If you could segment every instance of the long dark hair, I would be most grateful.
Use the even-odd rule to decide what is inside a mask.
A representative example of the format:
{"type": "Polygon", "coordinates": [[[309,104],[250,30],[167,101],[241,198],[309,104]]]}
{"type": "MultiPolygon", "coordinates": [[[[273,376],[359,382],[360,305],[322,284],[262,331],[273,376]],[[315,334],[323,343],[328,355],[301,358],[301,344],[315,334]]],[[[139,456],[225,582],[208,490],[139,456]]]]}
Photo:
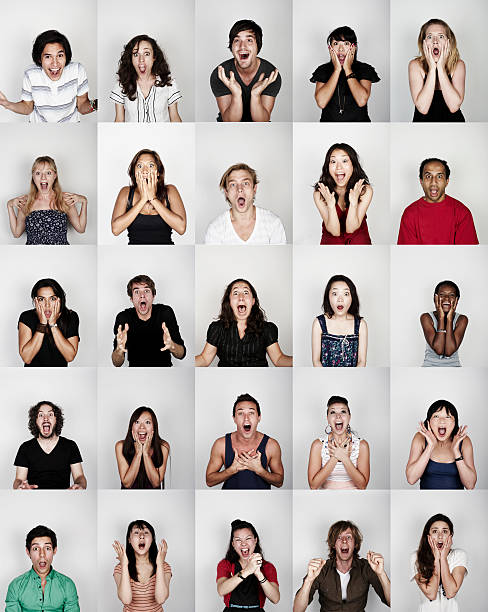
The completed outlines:
{"type": "Polygon", "coordinates": [[[232,544],[235,531],[246,528],[252,532],[253,536],[257,540],[254,552],[262,555],[264,562],[264,554],[262,550],[260,545],[259,536],[254,526],[250,523],[246,521],[239,519],[235,519],[231,524],[231,531],[229,543],[225,558],[227,560],[231,563],[236,564],[239,560],[239,556],[234,549],[232,544]]]}
{"type": "Polygon", "coordinates": [[[457,433],[459,429],[459,425],[458,414],[457,410],[454,405],[450,402],[446,400],[437,400],[429,407],[426,418],[423,425],[427,428],[430,420],[432,416],[443,408],[445,408],[447,414],[453,417],[455,422],[454,427],[451,433],[450,437],[451,441],[457,433]]]}
{"type": "Polygon", "coordinates": [[[324,313],[328,318],[331,318],[333,314],[333,310],[331,304],[330,305],[329,293],[333,283],[342,281],[347,284],[350,292],[352,301],[348,313],[354,316],[360,316],[359,309],[360,309],[359,300],[356,288],[352,280],[343,275],[334,275],[329,280],[325,288],[323,299],[323,305],[322,305],[324,313]]]}
{"type": "Polygon", "coordinates": [[[266,317],[264,310],[260,306],[256,290],[250,282],[242,278],[238,278],[229,283],[224,293],[221,304],[221,310],[218,319],[223,322],[225,328],[229,328],[235,320],[235,317],[230,305],[230,294],[234,285],[237,283],[246,283],[250,289],[255,302],[247,320],[247,332],[260,334],[263,328],[266,317]]]}
{"type": "MultiPolygon", "coordinates": [[[[151,417],[153,425],[153,435],[151,443],[152,455],[151,457],[154,465],[157,468],[161,467],[164,459],[161,447],[162,445],[169,449],[169,443],[160,437],[158,429],[158,423],[156,415],[152,409],[145,406],[140,406],[131,415],[126,436],[123,442],[122,454],[130,466],[135,454],[135,447],[132,432],[132,427],[135,421],[140,417],[143,412],[148,412],[151,417]]],[[[147,488],[147,485],[152,488],[145,469],[143,460],[141,462],[139,472],[131,488],[142,489],[147,488]]]]}
{"type": "Polygon", "coordinates": [[[319,183],[323,183],[334,196],[337,204],[338,198],[336,191],[336,183],[329,170],[330,159],[333,152],[337,150],[343,150],[350,158],[353,170],[346,186],[344,195],[346,206],[349,206],[349,190],[353,188],[360,179],[364,179],[363,190],[365,184],[370,184],[369,180],[360,163],[358,155],[354,148],[345,143],[335,143],[328,149],[322,169],[320,179],[314,186],[315,191],[319,191],[319,183]]]}
{"type": "Polygon", "coordinates": [[[451,536],[454,533],[452,521],[445,515],[438,513],[429,518],[424,527],[417,552],[417,560],[416,564],[421,582],[428,583],[432,577],[434,570],[434,556],[428,540],[429,531],[433,523],[439,521],[443,521],[449,526],[451,536]]]}
{"type": "MultiPolygon", "coordinates": [[[[66,295],[60,284],[56,280],[49,278],[45,278],[37,281],[31,291],[31,298],[34,303],[38,290],[42,288],[50,288],[53,290],[54,294],[60,301],[60,313],[57,324],[64,336],[66,337],[67,329],[72,315],[72,311],[66,307],[66,295]]],[[[49,327],[45,334],[49,341],[53,344],[52,334],[49,327]]]]}
{"type": "Polygon", "coordinates": [[[130,577],[135,581],[139,582],[136,565],[135,553],[130,541],[130,536],[131,532],[134,527],[141,529],[147,528],[150,532],[152,536],[152,542],[148,552],[149,554],[149,560],[152,565],[152,571],[151,576],[155,574],[156,568],[156,559],[158,552],[158,548],[156,543],[155,532],[151,524],[144,520],[140,519],[131,522],[128,526],[126,536],[126,543],[125,548],[128,561],[128,568],[130,577]]]}
{"type": "Polygon", "coordinates": [[[135,100],[137,87],[137,74],[132,63],[132,56],[135,46],[138,50],[141,41],[145,41],[149,42],[153,49],[154,61],[151,72],[156,78],[155,86],[161,87],[171,84],[171,72],[165,56],[155,39],[147,35],[143,34],[134,37],[125,45],[119,63],[117,74],[122,91],[130,100],[135,100]]]}
{"type": "Polygon", "coordinates": [[[136,153],[129,165],[127,172],[130,178],[132,187],[137,187],[135,172],[136,165],[140,157],[144,154],[150,155],[154,158],[157,168],[158,173],[156,191],[156,197],[162,201],[166,198],[167,192],[167,188],[165,184],[165,169],[160,157],[156,151],[148,149],[142,149],[136,153]]]}

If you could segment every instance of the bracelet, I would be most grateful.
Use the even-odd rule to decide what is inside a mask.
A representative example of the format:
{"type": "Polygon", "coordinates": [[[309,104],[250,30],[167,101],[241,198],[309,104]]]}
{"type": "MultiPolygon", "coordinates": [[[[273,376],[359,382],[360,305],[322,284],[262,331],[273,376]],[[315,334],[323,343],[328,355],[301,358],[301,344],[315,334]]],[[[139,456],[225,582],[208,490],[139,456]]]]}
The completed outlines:
{"type": "Polygon", "coordinates": [[[236,574],[241,580],[245,580],[245,578],[242,574],[242,570],[241,570],[236,574]]]}
{"type": "Polygon", "coordinates": [[[36,327],[36,331],[42,333],[46,333],[47,331],[48,325],[39,323],[36,327]]]}
{"type": "Polygon", "coordinates": [[[89,100],[90,105],[92,109],[92,111],[97,111],[98,104],[98,100],[96,99],[91,99],[93,100],[89,100]]]}
{"type": "Polygon", "coordinates": [[[464,459],[462,455],[459,457],[454,459],[455,462],[462,461],[464,459]]]}
{"type": "Polygon", "coordinates": [[[48,327],[52,329],[53,328],[58,327],[57,323],[56,323],[53,325],[47,324],[48,327]]]}
{"type": "Polygon", "coordinates": [[[263,580],[259,580],[258,582],[262,584],[263,583],[267,581],[268,580],[266,576],[264,576],[263,580]]]}
{"type": "Polygon", "coordinates": [[[346,76],[346,80],[347,80],[351,78],[356,78],[356,76],[354,72],[351,72],[350,74],[346,76]]]}
{"type": "Polygon", "coordinates": [[[436,330],[436,333],[447,333],[447,330],[436,330]]]}

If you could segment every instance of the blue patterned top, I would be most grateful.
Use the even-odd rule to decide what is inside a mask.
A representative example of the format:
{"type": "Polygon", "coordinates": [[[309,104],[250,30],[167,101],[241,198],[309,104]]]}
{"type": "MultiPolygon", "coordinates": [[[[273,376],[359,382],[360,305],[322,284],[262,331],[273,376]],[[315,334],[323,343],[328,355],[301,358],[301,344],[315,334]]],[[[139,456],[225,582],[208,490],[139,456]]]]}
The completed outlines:
{"type": "Polygon", "coordinates": [[[322,332],[321,341],[321,363],[323,367],[356,367],[358,362],[359,328],[362,317],[354,316],[354,334],[338,335],[328,333],[325,316],[323,314],[317,317],[321,327],[322,332]]]}
{"type": "Polygon", "coordinates": [[[67,236],[67,216],[64,212],[52,209],[45,210],[34,210],[26,217],[25,224],[25,229],[27,237],[26,245],[68,245],[67,236]]]}

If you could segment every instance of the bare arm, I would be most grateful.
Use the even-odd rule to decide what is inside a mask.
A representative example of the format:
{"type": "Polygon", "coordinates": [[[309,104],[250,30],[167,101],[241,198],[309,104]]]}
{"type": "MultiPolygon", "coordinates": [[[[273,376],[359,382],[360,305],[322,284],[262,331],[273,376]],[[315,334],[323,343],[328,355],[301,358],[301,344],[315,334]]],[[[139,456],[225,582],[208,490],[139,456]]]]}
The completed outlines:
{"type": "Polygon", "coordinates": [[[19,353],[25,364],[30,364],[41,348],[45,334],[44,332],[36,331],[33,335],[30,328],[20,321],[18,330],[19,348],[19,353]]]}
{"type": "Polygon", "coordinates": [[[8,100],[4,94],[0,91],[0,105],[9,110],[18,114],[25,115],[30,115],[34,108],[34,101],[26,101],[12,102],[8,100]]]}
{"type": "Polygon", "coordinates": [[[73,228],[79,233],[84,233],[86,228],[87,220],[87,199],[85,196],[67,192],[63,194],[64,200],[70,207],[67,216],[73,228]],[[76,206],[77,201],[80,203],[80,209],[79,214],[76,206]]]}
{"type": "Polygon", "coordinates": [[[115,105],[115,122],[125,122],[125,108],[123,104],[120,104],[116,102],[115,105]]]}
{"type": "Polygon", "coordinates": [[[426,433],[424,435],[419,432],[416,433],[412,441],[411,446],[410,453],[406,468],[406,477],[409,484],[412,485],[416,483],[423,474],[432,454],[434,446],[434,437],[432,433],[426,429],[422,422],[418,427],[423,427],[426,433]],[[427,439],[427,444],[424,443],[427,439]]]}
{"type": "Polygon", "coordinates": [[[201,353],[195,357],[195,367],[206,367],[210,366],[217,353],[217,347],[214,346],[206,342],[204,347],[201,353]]]}
{"type": "Polygon", "coordinates": [[[318,190],[314,191],[313,196],[314,202],[318,210],[327,231],[334,236],[340,236],[341,232],[339,219],[337,213],[335,197],[334,193],[331,193],[329,189],[320,182],[318,190]]]}
{"type": "Polygon", "coordinates": [[[169,448],[163,444],[161,448],[163,455],[163,464],[158,468],[155,467],[152,457],[150,454],[150,447],[151,441],[148,437],[148,441],[143,446],[143,452],[142,457],[146,473],[151,484],[155,488],[159,488],[164,478],[166,464],[169,453],[169,448]]]}
{"type": "Polygon", "coordinates": [[[450,599],[454,597],[461,587],[466,573],[466,568],[462,566],[454,567],[451,574],[446,557],[441,555],[440,571],[442,583],[447,598],[450,599]]]}
{"type": "Polygon", "coordinates": [[[322,458],[321,454],[322,450],[322,442],[317,438],[312,444],[310,450],[308,468],[308,480],[310,489],[318,489],[322,487],[336,466],[338,461],[335,457],[330,457],[326,464],[322,467],[322,458]]]}
{"type": "Polygon", "coordinates": [[[128,569],[128,562],[124,547],[117,541],[114,541],[113,547],[116,552],[120,562],[121,572],[114,572],[114,579],[117,586],[117,595],[120,601],[125,605],[130,605],[132,601],[132,592],[130,582],[130,577],[128,569]]]}
{"type": "Polygon", "coordinates": [[[11,199],[7,203],[7,208],[9,219],[10,228],[12,233],[15,238],[19,238],[25,231],[25,222],[26,216],[23,209],[27,201],[27,196],[26,195],[11,199]],[[15,213],[15,208],[17,208],[17,216],[15,213]]]}
{"type": "Polygon", "coordinates": [[[346,233],[354,233],[361,225],[371,202],[373,194],[373,190],[371,186],[367,184],[365,185],[362,179],[350,190],[349,197],[349,206],[346,219],[346,233]]]}
{"type": "Polygon", "coordinates": [[[433,99],[436,81],[436,69],[434,60],[431,56],[431,52],[427,50],[424,41],[424,49],[429,66],[427,75],[426,76],[418,60],[414,59],[410,61],[408,69],[410,91],[412,99],[416,107],[421,114],[427,114],[430,108],[433,99]]]}
{"type": "Polygon", "coordinates": [[[266,448],[269,454],[268,459],[268,469],[264,468],[261,461],[261,452],[257,450],[253,456],[248,452],[243,452],[239,455],[238,462],[242,464],[244,469],[252,470],[258,476],[270,484],[277,487],[281,487],[283,483],[284,473],[281,457],[281,450],[276,440],[270,438],[267,444],[266,448]]]}
{"type": "Polygon", "coordinates": [[[297,592],[294,599],[293,608],[293,612],[304,612],[309,605],[310,593],[313,583],[320,573],[326,562],[324,559],[319,558],[315,558],[310,560],[306,577],[305,577],[301,587],[297,592]]]}
{"type": "Polygon", "coordinates": [[[182,122],[182,120],[180,116],[178,111],[177,102],[175,102],[168,107],[170,122],[182,122]]]}
{"type": "Polygon", "coordinates": [[[79,340],[79,336],[73,336],[67,339],[64,336],[59,327],[51,327],[51,331],[55,345],[66,361],[69,362],[73,361],[76,356],[78,348],[79,340]]]}
{"type": "Polygon", "coordinates": [[[365,440],[361,440],[360,443],[359,454],[357,462],[357,467],[355,467],[349,457],[343,464],[346,470],[346,471],[354,485],[359,489],[365,489],[368,484],[370,476],[370,458],[369,445],[365,440]]]}
{"type": "Polygon", "coordinates": [[[116,442],[115,449],[117,463],[121,484],[126,488],[130,488],[134,482],[138,474],[142,457],[142,445],[137,445],[130,466],[129,465],[122,452],[123,444],[123,440],[116,442]]]}
{"type": "Polygon", "coordinates": [[[70,465],[71,473],[73,480],[73,484],[68,488],[74,490],[77,489],[87,489],[87,481],[84,475],[83,468],[81,462],[70,465]]]}
{"type": "Polygon", "coordinates": [[[275,102],[275,97],[263,93],[266,88],[278,78],[278,70],[276,69],[271,72],[269,76],[265,77],[263,72],[259,77],[259,78],[253,86],[251,90],[250,109],[251,117],[254,122],[270,122],[271,115],[275,102]]]}
{"type": "Polygon", "coordinates": [[[169,199],[170,208],[166,207],[160,200],[155,198],[150,200],[151,203],[158,213],[166,223],[180,235],[184,234],[186,227],[186,213],[183,202],[177,188],[173,185],[167,185],[168,201],[169,199]]]}
{"type": "Polygon", "coordinates": [[[137,190],[134,194],[134,199],[133,204],[129,210],[127,210],[127,202],[130,188],[126,186],[119,191],[114,207],[111,222],[112,233],[117,236],[125,230],[136,218],[147,201],[142,199],[137,190]]]}
{"type": "Polygon", "coordinates": [[[437,67],[437,71],[439,83],[444,100],[450,112],[454,113],[459,110],[464,98],[465,88],[465,77],[466,71],[465,64],[462,60],[458,60],[451,77],[447,72],[446,67],[446,61],[448,57],[450,44],[447,39],[442,47],[437,67]]]}
{"type": "Polygon", "coordinates": [[[359,107],[365,107],[369,99],[371,92],[371,81],[364,79],[358,80],[354,76],[346,80],[354,100],[359,107]]]}
{"type": "Polygon", "coordinates": [[[293,357],[283,353],[278,342],[275,342],[267,347],[267,353],[275,367],[293,367],[293,357]]]}
{"type": "Polygon", "coordinates": [[[37,489],[39,485],[30,485],[28,481],[28,468],[24,467],[16,466],[16,472],[15,479],[13,485],[13,489],[22,489],[24,490],[37,489]]]}
{"type": "Polygon", "coordinates": [[[80,96],[77,96],[77,108],[80,114],[85,115],[94,112],[94,109],[91,104],[88,97],[88,92],[80,96]]]}
{"type": "Polygon", "coordinates": [[[229,479],[233,475],[244,468],[239,463],[237,453],[234,451],[234,459],[232,464],[227,469],[221,470],[225,462],[225,437],[221,437],[215,441],[212,447],[209,460],[206,471],[206,484],[210,487],[215,486],[229,479]]]}
{"type": "Polygon", "coordinates": [[[226,86],[229,89],[230,93],[223,96],[216,97],[217,104],[223,121],[226,122],[237,122],[241,121],[243,113],[242,91],[240,86],[236,79],[233,71],[230,71],[228,78],[223,67],[219,65],[218,70],[218,77],[226,86]]]}
{"type": "Polygon", "coordinates": [[[456,464],[461,482],[466,489],[473,489],[477,480],[477,475],[474,463],[473,448],[472,442],[466,434],[466,426],[461,426],[454,437],[452,444],[454,459],[462,458],[456,462],[456,464]],[[461,455],[460,443],[462,440],[462,453],[461,455]]]}
{"type": "Polygon", "coordinates": [[[368,330],[367,325],[365,319],[361,319],[359,330],[359,335],[358,358],[357,367],[362,367],[366,366],[367,353],[368,343],[368,330]]]}
{"type": "Polygon", "coordinates": [[[171,572],[171,568],[165,560],[168,546],[166,540],[163,539],[158,547],[158,553],[156,559],[156,570],[155,574],[156,578],[155,583],[155,593],[154,593],[156,604],[162,604],[169,598],[169,586],[172,574],[171,572]]]}
{"type": "Polygon", "coordinates": [[[322,367],[321,358],[321,346],[322,332],[320,324],[316,317],[313,322],[312,329],[312,362],[314,367],[322,367]]]}
{"type": "Polygon", "coordinates": [[[338,60],[334,51],[330,48],[329,48],[331,59],[334,66],[334,71],[326,83],[318,82],[316,83],[315,94],[315,101],[319,108],[324,109],[328,104],[336,89],[342,68],[338,60]]]}
{"type": "Polygon", "coordinates": [[[418,586],[422,592],[430,601],[434,601],[436,599],[440,581],[439,564],[438,562],[434,562],[434,572],[429,582],[424,582],[421,578],[420,574],[416,574],[415,580],[418,586]]]}

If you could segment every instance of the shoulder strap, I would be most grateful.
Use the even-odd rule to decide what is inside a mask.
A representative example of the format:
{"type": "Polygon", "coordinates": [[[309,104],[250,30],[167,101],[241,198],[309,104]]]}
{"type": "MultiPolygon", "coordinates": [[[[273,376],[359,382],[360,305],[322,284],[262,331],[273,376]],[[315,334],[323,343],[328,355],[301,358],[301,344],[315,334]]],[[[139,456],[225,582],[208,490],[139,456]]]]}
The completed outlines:
{"type": "Polygon", "coordinates": [[[357,335],[359,334],[359,330],[361,319],[361,317],[359,316],[355,316],[354,327],[354,334],[357,335]]]}
{"type": "Polygon", "coordinates": [[[127,210],[131,209],[133,204],[133,199],[135,191],[135,187],[133,186],[131,186],[129,192],[126,209],[127,210]]]}
{"type": "Polygon", "coordinates": [[[319,322],[323,333],[327,333],[327,329],[326,322],[324,314],[322,314],[318,316],[317,319],[319,322]]]}

